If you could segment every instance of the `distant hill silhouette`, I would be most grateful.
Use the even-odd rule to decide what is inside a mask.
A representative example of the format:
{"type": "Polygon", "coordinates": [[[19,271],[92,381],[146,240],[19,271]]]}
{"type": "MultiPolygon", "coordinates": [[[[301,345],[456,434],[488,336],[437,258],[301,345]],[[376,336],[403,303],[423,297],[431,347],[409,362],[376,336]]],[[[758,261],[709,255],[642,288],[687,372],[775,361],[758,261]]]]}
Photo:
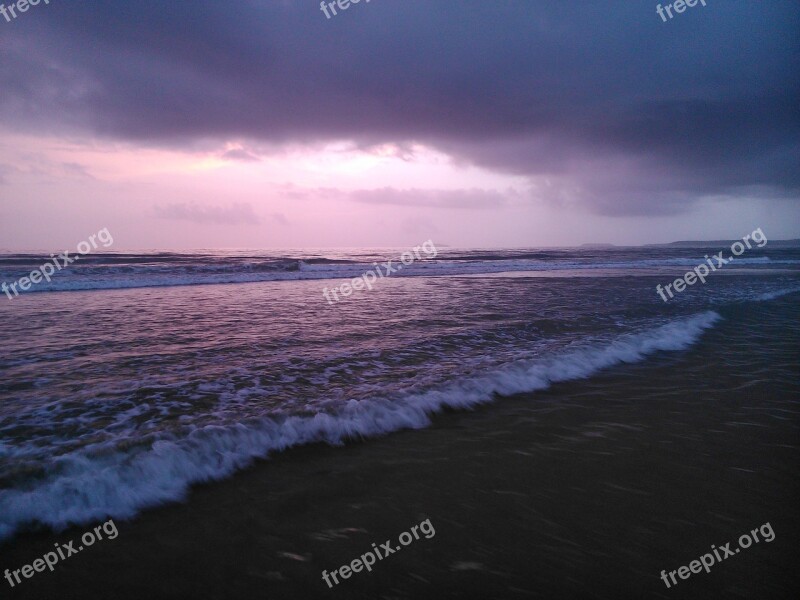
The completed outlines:
{"type": "MultiPolygon", "coordinates": [[[[679,241],[662,244],[647,244],[646,247],[718,247],[729,246],[737,241],[741,241],[741,239],[736,240],[720,240],[698,241],[679,241]]],[[[768,240],[764,247],[800,247],[800,239],[791,239],[789,240],[768,240]]]]}

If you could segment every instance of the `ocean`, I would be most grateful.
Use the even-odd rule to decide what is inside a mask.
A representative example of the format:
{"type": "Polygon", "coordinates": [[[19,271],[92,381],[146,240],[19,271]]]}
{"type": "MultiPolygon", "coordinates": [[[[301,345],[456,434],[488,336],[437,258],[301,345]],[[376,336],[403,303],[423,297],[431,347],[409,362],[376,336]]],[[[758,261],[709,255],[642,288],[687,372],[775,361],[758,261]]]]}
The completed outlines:
{"type": "MultiPolygon", "coordinates": [[[[119,538],[67,565],[72,579],[45,572],[14,590],[15,594],[59,593],[78,582],[73,597],[140,597],[151,592],[125,562],[169,586],[165,597],[294,597],[540,597],[674,597],[718,583],[725,567],[732,590],[761,591],[760,598],[791,597],[798,578],[775,549],[798,532],[797,501],[800,247],[755,247],[664,302],[657,291],[727,246],[483,250],[442,247],[332,304],[322,293],[398,257],[409,248],[93,253],[15,298],[0,297],[0,543],[16,565],[47,551],[54,541],[113,517],[119,524],[119,538]],[[330,591],[319,576],[427,517],[437,526],[436,534],[330,591]],[[777,538],[737,557],[668,590],[658,576],[769,520],[777,538]],[[171,564],[202,549],[208,553],[196,578],[149,564],[157,556],[171,564]]],[[[0,281],[14,282],[42,265],[49,254],[2,254],[0,281]]]]}

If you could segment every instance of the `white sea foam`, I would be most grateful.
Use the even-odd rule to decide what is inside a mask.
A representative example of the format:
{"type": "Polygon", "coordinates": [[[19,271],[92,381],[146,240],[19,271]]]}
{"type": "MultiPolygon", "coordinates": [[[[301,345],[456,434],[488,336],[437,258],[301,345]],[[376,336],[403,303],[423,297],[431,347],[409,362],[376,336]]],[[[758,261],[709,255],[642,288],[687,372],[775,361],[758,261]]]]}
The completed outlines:
{"type": "MultiPolygon", "coordinates": [[[[141,266],[129,267],[111,266],[61,272],[49,282],[43,282],[29,289],[25,294],[49,292],[209,285],[356,278],[373,268],[370,264],[353,262],[310,264],[298,259],[292,268],[284,268],[283,263],[271,269],[253,269],[248,265],[193,265],[190,269],[180,266],[141,266]]],[[[419,261],[395,273],[392,277],[427,277],[492,274],[507,272],[544,272],[580,270],[587,274],[607,270],[647,269],[672,267],[689,268],[703,262],[702,258],[672,258],[604,261],[519,259],[465,261],[440,259],[419,261]]],[[[796,260],[771,260],[766,256],[736,258],[737,267],[747,266],[776,267],[798,264],[796,260]]],[[[0,273],[0,281],[15,279],[25,273],[0,273]]]]}
{"type": "Polygon", "coordinates": [[[793,286],[795,287],[786,288],[777,290],[760,295],[755,298],[756,301],[766,301],[773,300],[780,297],[793,293],[800,291],[800,286],[793,286]]]}
{"type": "Polygon", "coordinates": [[[231,426],[212,425],[188,429],[184,435],[160,439],[147,447],[122,450],[107,442],[57,457],[53,460],[46,477],[28,482],[25,488],[0,490],[0,539],[11,537],[22,525],[37,522],[59,530],[71,524],[81,524],[109,517],[120,519],[130,518],[143,508],[184,499],[191,484],[222,479],[271,453],[302,444],[321,442],[336,445],[350,439],[372,437],[403,429],[424,427],[430,424],[430,416],[447,408],[464,409],[492,401],[496,394],[507,395],[544,389],[556,382],[585,378],[613,365],[638,362],[655,352],[683,350],[694,344],[705,330],[713,326],[721,317],[716,312],[704,312],[635,334],[626,334],[606,343],[583,346],[538,359],[517,361],[500,368],[434,389],[413,391],[400,398],[351,401],[336,413],[319,413],[313,416],[293,416],[281,419],[257,419],[231,426]]]}

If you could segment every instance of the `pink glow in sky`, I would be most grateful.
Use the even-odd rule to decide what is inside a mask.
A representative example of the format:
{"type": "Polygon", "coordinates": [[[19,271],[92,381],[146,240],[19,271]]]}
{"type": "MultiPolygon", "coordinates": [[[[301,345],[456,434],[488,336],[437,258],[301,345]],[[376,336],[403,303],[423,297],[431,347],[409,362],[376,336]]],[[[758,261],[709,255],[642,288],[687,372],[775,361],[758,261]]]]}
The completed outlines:
{"type": "Polygon", "coordinates": [[[66,248],[105,226],[114,232],[115,249],[146,249],[407,246],[428,239],[455,246],[567,246],[588,243],[640,244],[689,239],[734,239],[760,226],[774,239],[800,237],[800,120],[795,102],[800,90],[796,31],[800,25],[798,4],[779,2],[698,11],[667,24],[627,2],[608,10],[601,2],[581,10],[557,3],[467,1],[457,11],[438,4],[386,1],[327,21],[315,7],[292,2],[247,2],[232,10],[218,2],[155,4],[135,0],[89,7],[56,2],[0,28],[0,251],[66,248]]]}

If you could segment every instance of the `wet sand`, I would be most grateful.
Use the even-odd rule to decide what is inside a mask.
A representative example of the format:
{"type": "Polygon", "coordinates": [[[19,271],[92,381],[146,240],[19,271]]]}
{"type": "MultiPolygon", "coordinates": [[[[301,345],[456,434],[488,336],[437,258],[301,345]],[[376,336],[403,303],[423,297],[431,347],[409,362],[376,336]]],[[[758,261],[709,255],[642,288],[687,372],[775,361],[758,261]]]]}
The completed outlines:
{"type": "MultiPolygon", "coordinates": [[[[4,593],[4,598],[207,598],[432,598],[796,598],[800,587],[797,565],[800,519],[797,514],[798,486],[798,310],[789,298],[730,315],[688,352],[662,354],[641,364],[619,366],[591,379],[556,385],[544,392],[502,400],[473,412],[452,412],[437,416],[433,427],[334,448],[320,445],[294,449],[257,464],[227,481],[193,488],[187,503],[150,510],[128,523],[117,521],[119,537],[103,541],[4,593]],[[356,559],[376,544],[392,539],[428,517],[437,532],[432,539],[420,539],[374,565],[372,573],[360,572],[330,589],[320,576],[356,559]],[[659,575],[662,569],[671,571],[740,536],[769,521],[777,537],[770,544],[763,541],[667,590],[659,575]]],[[[2,568],[18,568],[50,550],[55,542],[78,538],[89,526],[55,535],[49,532],[23,535],[2,547],[2,568]]]]}

